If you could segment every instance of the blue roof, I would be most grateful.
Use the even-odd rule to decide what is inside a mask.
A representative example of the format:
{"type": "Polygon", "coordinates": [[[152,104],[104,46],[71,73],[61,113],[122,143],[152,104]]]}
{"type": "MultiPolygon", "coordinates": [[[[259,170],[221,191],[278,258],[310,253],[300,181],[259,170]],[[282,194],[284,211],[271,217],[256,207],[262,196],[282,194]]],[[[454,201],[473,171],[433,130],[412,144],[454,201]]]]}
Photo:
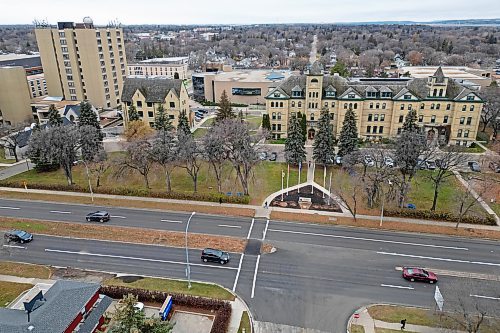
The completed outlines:
{"type": "Polygon", "coordinates": [[[273,80],[271,81],[277,80],[281,80],[285,78],[286,77],[282,74],[278,72],[272,72],[265,78],[268,80],[273,80]]]}

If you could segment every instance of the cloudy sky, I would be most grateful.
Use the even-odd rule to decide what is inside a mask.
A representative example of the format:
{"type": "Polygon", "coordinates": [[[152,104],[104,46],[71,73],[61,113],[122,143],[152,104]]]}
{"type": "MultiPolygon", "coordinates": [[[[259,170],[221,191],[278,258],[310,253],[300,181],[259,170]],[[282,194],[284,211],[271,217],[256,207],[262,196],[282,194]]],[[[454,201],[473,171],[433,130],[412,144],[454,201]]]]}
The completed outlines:
{"type": "Polygon", "coordinates": [[[404,20],[425,21],[447,19],[486,18],[500,18],[500,0],[273,0],[180,0],[63,0],[18,0],[16,1],[2,1],[0,8],[0,24],[12,24],[31,23],[35,19],[47,19],[51,24],[60,21],[71,21],[80,22],[84,16],[91,16],[96,24],[106,24],[111,20],[117,19],[124,24],[241,24],[264,23],[323,23],[404,20]]]}

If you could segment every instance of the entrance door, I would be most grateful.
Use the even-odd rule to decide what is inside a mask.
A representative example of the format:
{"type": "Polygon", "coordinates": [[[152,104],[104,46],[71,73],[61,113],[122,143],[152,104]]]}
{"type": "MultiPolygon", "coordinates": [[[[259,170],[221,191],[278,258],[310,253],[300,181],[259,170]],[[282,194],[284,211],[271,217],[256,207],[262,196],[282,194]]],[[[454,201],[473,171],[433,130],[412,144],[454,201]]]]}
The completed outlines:
{"type": "Polygon", "coordinates": [[[309,129],[308,134],[308,138],[309,140],[313,140],[315,136],[315,130],[313,129],[309,129]]]}

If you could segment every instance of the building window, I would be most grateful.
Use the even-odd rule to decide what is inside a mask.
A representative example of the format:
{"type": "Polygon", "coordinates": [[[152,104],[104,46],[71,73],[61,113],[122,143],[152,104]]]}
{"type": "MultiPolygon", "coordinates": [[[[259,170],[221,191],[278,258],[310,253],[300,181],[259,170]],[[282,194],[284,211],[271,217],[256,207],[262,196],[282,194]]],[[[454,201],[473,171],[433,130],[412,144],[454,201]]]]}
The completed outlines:
{"type": "Polygon", "coordinates": [[[448,116],[444,116],[443,123],[446,124],[448,123],[448,116]]]}
{"type": "Polygon", "coordinates": [[[302,104],[299,100],[298,105],[299,109],[302,105],[302,104]]]}
{"type": "Polygon", "coordinates": [[[169,119],[173,120],[174,118],[175,120],[175,116],[173,115],[169,115],[169,119]]]}
{"type": "Polygon", "coordinates": [[[380,117],[380,121],[385,121],[385,114],[381,114],[380,117]]]}
{"type": "Polygon", "coordinates": [[[311,121],[314,121],[315,120],[315,116],[314,113],[311,113],[310,118],[311,121]]]}
{"type": "Polygon", "coordinates": [[[344,105],[344,106],[345,111],[348,107],[348,105],[346,102],[344,105]]]}
{"type": "Polygon", "coordinates": [[[443,95],[443,91],[444,93],[443,89],[440,89],[439,92],[439,96],[442,97],[443,95]]]}
{"type": "Polygon", "coordinates": [[[274,111],[272,114],[272,119],[275,120],[276,120],[276,114],[274,111]]]}
{"type": "Polygon", "coordinates": [[[373,103],[370,103],[369,108],[372,109],[373,109],[373,103]]]}
{"type": "Polygon", "coordinates": [[[332,108],[335,107],[335,102],[332,102],[331,105],[332,108]]]}
{"type": "Polygon", "coordinates": [[[448,111],[451,110],[451,104],[447,104],[446,110],[448,111]]]}
{"type": "Polygon", "coordinates": [[[373,133],[377,133],[377,126],[373,126],[372,134],[373,133]]]}
{"type": "Polygon", "coordinates": [[[170,108],[175,108],[175,102],[170,102],[170,108]]]}
{"type": "Polygon", "coordinates": [[[437,116],[433,115],[431,117],[431,123],[435,123],[436,117],[437,116]]]}
{"type": "Polygon", "coordinates": [[[324,106],[327,107],[328,107],[328,102],[324,102],[324,106]]]}
{"type": "Polygon", "coordinates": [[[421,103],[420,108],[422,111],[425,107],[425,104],[423,103],[421,103]]]}
{"type": "Polygon", "coordinates": [[[467,101],[474,101],[474,96],[473,95],[469,95],[468,97],[467,95],[467,101]]]}
{"type": "Polygon", "coordinates": [[[271,102],[271,108],[274,108],[274,102],[271,102]]]}
{"type": "Polygon", "coordinates": [[[138,111],[138,114],[142,119],[143,115],[143,111],[138,111]]]}
{"type": "Polygon", "coordinates": [[[282,115],[281,112],[278,112],[277,115],[277,119],[280,120],[282,119],[282,115]]]}
{"type": "Polygon", "coordinates": [[[291,103],[292,108],[293,107],[295,107],[295,103],[293,100],[291,103]]]}
{"type": "Polygon", "coordinates": [[[334,113],[329,113],[330,120],[334,120],[334,113]]]}
{"type": "Polygon", "coordinates": [[[466,111],[467,107],[468,106],[464,105],[462,107],[462,111],[466,111]]]}
{"type": "Polygon", "coordinates": [[[464,137],[467,138],[469,137],[469,130],[465,130],[464,133],[464,137]]]}
{"type": "Polygon", "coordinates": [[[408,106],[408,110],[412,110],[412,104],[409,104],[408,106]]]}
{"type": "Polygon", "coordinates": [[[466,125],[471,125],[472,119],[472,117],[468,117],[466,123],[466,125]]]}
{"type": "Polygon", "coordinates": [[[471,105],[470,107],[470,111],[474,111],[474,105],[471,105]]]}
{"type": "Polygon", "coordinates": [[[137,101],[137,107],[142,107],[142,101],[137,101]]]}
{"type": "Polygon", "coordinates": [[[153,118],[154,116],[154,115],[153,111],[148,111],[148,117],[153,118]]]}
{"type": "Polygon", "coordinates": [[[424,115],[423,117],[423,115],[419,115],[419,119],[418,120],[420,123],[423,122],[424,115]]]}
{"type": "Polygon", "coordinates": [[[403,123],[404,119],[404,117],[405,116],[401,115],[399,117],[399,123],[403,123]]]}
{"type": "Polygon", "coordinates": [[[354,103],[354,109],[357,109],[357,103],[354,103]]]}
{"type": "Polygon", "coordinates": [[[386,109],[386,103],[382,103],[382,109],[386,109]]]}
{"type": "Polygon", "coordinates": [[[465,117],[461,117],[460,120],[460,125],[464,125],[465,121],[465,117]]]}
{"type": "Polygon", "coordinates": [[[462,137],[462,129],[459,129],[457,133],[457,137],[462,137]]]}
{"type": "Polygon", "coordinates": [[[398,128],[397,131],[397,135],[400,135],[402,131],[402,128],[398,128]]]}
{"type": "Polygon", "coordinates": [[[404,104],[401,104],[400,109],[400,110],[404,110],[405,108],[404,104]]]}
{"type": "Polygon", "coordinates": [[[380,107],[380,103],[376,103],[376,109],[379,109],[380,107]]]}
{"type": "Polygon", "coordinates": [[[281,124],[277,124],[277,130],[280,131],[283,129],[281,127],[283,126],[281,124]]]}
{"type": "Polygon", "coordinates": [[[383,134],[383,130],[384,128],[385,127],[381,126],[379,128],[379,134],[383,134]]]}
{"type": "Polygon", "coordinates": [[[372,119],[373,115],[372,114],[368,114],[368,121],[372,121],[372,119]]]}
{"type": "Polygon", "coordinates": [[[276,124],[272,124],[272,130],[275,131],[276,131],[276,124]]]}
{"type": "Polygon", "coordinates": [[[431,110],[434,110],[435,109],[435,105],[433,102],[431,105],[431,110]]]}
{"type": "Polygon", "coordinates": [[[404,95],[404,99],[411,99],[411,95],[404,95]]]}
{"type": "Polygon", "coordinates": [[[378,121],[379,117],[378,113],[377,115],[376,113],[374,116],[374,121],[378,121]]]}
{"type": "Polygon", "coordinates": [[[283,102],[280,102],[280,105],[278,106],[283,107],[283,102]]]}
{"type": "Polygon", "coordinates": [[[439,110],[440,110],[440,106],[439,102],[436,106],[436,109],[439,110]]]}
{"type": "Polygon", "coordinates": [[[367,126],[366,131],[366,133],[370,133],[371,131],[371,126],[367,126]]]}

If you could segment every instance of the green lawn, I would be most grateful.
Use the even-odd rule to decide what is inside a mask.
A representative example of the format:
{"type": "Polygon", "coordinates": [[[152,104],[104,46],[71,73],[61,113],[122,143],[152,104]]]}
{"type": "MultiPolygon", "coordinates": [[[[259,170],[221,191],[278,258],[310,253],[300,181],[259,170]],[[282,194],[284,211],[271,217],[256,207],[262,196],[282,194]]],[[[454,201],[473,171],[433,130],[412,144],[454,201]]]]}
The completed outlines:
{"type": "Polygon", "coordinates": [[[219,299],[232,301],[236,298],[234,295],[225,289],[217,285],[193,282],[192,283],[191,289],[188,289],[188,285],[187,281],[176,280],[172,279],[146,278],[140,278],[132,282],[124,282],[122,278],[113,278],[103,282],[104,285],[111,285],[152,290],[156,290],[175,293],[198,296],[219,299]]]}
{"type": "MultiPolygon", "coordinates": [[[[257,164],[254,168],[254,173],[250,180],[249,188],[251,199],[251,203],[260,205],[268,195],[281,189],[281,170],[288,171],[285,163],[264,161],[257,164]]],[[[145,189],[143,177],[136,172],[131,170],[122,175],[117,175],[116,168],[110,168],[101,179],[102,187],[129,187],[140,189],[145,189]]],[[[67,185],[63,170],[41,173],[37,173],[34,169],[9,178],[9,180],[21,183],[26,180],[28,188],[32,184],[56,184],[67,185]]],[[[198,179],[198,193],[216,193],[217,186],[214,174],[207,163],[202,162],[198,179]]],[[[184,168],[176,168],[172,175],[172,191],[182,193],[193,193],[193,181],[184,168]]],[[[223,169],[222,193],[230,192],[234,195],[243,191],[233,167],[228,162],[223,169]]],[[[152,190],[161,191],[165,190],[165,174],[160,168],[154,167],[149,176],[150,185],[152,190]]],[[[87,187],[87,180],[84,166],[78,165],[73,168],[73,179],[74,183],[83,187],[87,187]]],[[[298,180],[298,171],[297,167],[290,167],[290,186],[296,185],[298,180]]],[[[305,181],[307,172],[303,167],[301,178],[301,182],[305,181]]]]}
{"type": "Polygon", "coordinates": [[[242,319],[241,317],[240,325],[238,331],[238,333],[243,333],[243,329],[245,329],[245,333],[251,333],[250,319],[247,311],[244,311],[242,314],[242,319]]]}
{"type": "Polygon", "coordinates": [[[6,159],[5,156],[5,151],[3,147],[0,147],[0,163],[12,164],[16,162],[16,160],[14,159],[6,159]]]}
{"type": "Polygon", "coordinates": [[[255,130],[259,128],[261,125],[262,121],[262,117],[256,116],[248,116],[248,117],[244,119],[249,123],[249,126],[251,130],[255,130]]]}
{"type": "Polygon", "coordinates": [[[352,324],[350,329],[350,333],[365,333],[364,327],[361,325],[352,324]]]}
{"type": "Polygon", "coordinates": [[[206,128],[197,128],[193,133],[194,138],[198,139],[203,137],[208,131],[208,129],[206,128]]]}
{"type": "Polygon", "coordinates": [[[46,279],[50,278],[51,274],[51,270],[49,267],[40,265],[29,264],[13,262],[2,261],[0,264],[0,270],[1,274],[6,275],[11,275],[21,277],[46,279]]]}
{"type": "Polygon", "coordinates": [[[0,281],[0,307],[6,307],[10,303],[23,292],[33,287],[31,284],[17,283],[0,281]]]}
{"type": "Polygon", "coordinates": [[[282,138],[283,139],[269,140],[265,142],[268,144],[285,144],[286,139],[282,138]]]}

